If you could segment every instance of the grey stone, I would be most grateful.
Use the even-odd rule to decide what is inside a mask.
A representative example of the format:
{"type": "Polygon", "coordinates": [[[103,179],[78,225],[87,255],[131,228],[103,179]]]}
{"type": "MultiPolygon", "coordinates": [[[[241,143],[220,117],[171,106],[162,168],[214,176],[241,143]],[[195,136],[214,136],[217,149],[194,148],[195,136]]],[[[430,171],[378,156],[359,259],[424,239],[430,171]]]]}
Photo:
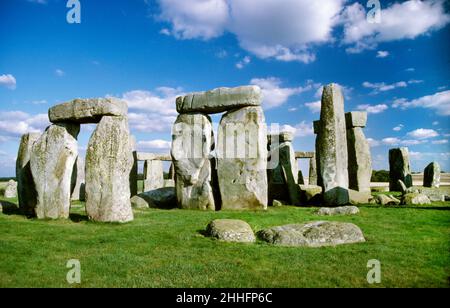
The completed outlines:
{"type": "Polygon", "coordinates": [[[133,166],[133,158],[132,149],[130,145],[130,136],[129,132],[128,121],[126,117],[120,117],[104,116],[93,133],[89,141],[86,157],[86,209],[89,219],[100,222],[115,222],[124,223],[133,220],[133,214],[130,201],[130,191],[129,178],[130,172],[133,166]]]}
{"type": "Polygon", "coordinates": [[[148,208],[168,209],[172,209],[177,207],[177,200],[176,196],[175,187],[164,187],[166,188],[161,188],[139,194],[131,198],[131,204],[133,208],[143,209],[148,208]]]}
{"type": "Polygon", "coordinates": [[[401,201],[396,198],[395,197],[382,194],[376,196],[377,203],[383,205],[400,205],[401,203],[401,201]]]}
{"type": "Polygon", "coordinates": [[[346,215],[355,215],[360,213],[359,208],[355,206],[343,206],[345,207],[327,208],[321,208],[317,211],[317,215],[326,216],[346,215]]]}
{"type": "Polygon", "coordinates": [[[224,112],[240,108],[251,106],[261,106],[261,91],[259,87],[255,86],[242,86],[244,87],[230,88],[220,88],[205,92],[192,93],[182,97],[178,97],[176,101],[177,109],[178,113],[195,113],[199,112],[207,114],[224,112]]]}
{"type": "Polygon", "coordinates": [[[73,175],[72,175],[75,179],[75,186],[72,191],[71,200],[85,201],[85,164],[84,159],[79,156],[78,157],[76,161],[75,166],[73,169],[73,175]]]}
{"type": "Polygon", "coordinates": [[[263,240],[271,244],[279,246],[317,247],[332,246],[365,242],[364,236],[360,228],[355,225],[350,223],[317,221],[304,224],[294,224],[270,228],[258,232],[258,237],[263,240]]]}
{"type": "Polygon", "coordinates": [[[325,204],[336,206],[348,204],[349,200],[348,190],[349,186],[348,169],[348,160],[346,130],[346,126],[344,110],[344,99],[340,88],[337,84],[332,84],[324,87],[322,99],[322,105],[320,121],[318,133],[316,140],[316,148],[318,175],[318,184],[324,188],[323,199],[325,204]]]}
{"type": "Polygon", "coordinates": [[[174,187],[176,186],[175,181],[175,180],[170,179],[168,180],[164,180],[164,186],[163,186],[164,188],[169,187],[174,187]]]}
{"type": "Polygon", "coordinates": [[[209,236],[217,239],[221,241],[230,242],[249,243],[253,243],[256,239],[254,234],[249,224],[244,221],[240,220],[226,219],[218,219],[211,222],[207,227],[206,231],[209,236]]]}
{"type": "Polygon", "coordinates": [[[314,152],[314,156],[310,159],[309,170],[309,180],[308,184],[311,185],[317,185],[317,166],[316,159],[316,155],[314,152]]]}
{"type": "Polygon", "coordinates": [[[315,185],[299,185],[300,190],[301,202],[304,204],[316,203],[320,201],[322,201],[322,194],[323,190],[322,187],[315,185]]]}
{"type": "Polygon", "coordinates": [[[369,192],[362,192],[350,189],[348,190],[349,194],[349,203],[353,205],[366,204],[368,204],[371,197],[371,193],[369,192]]]}
{"type": "Polygon", "coordinates": [[[439,188],[440,184],[441,170],[440,165],[436,162],[432,162],[426,167],[424,171],[423,186],[426,187],[430,187],[439,188]]]}
{"type": "Polygon", "coordinates": [[[134,196],[138,194],[138,168],[137,149],[137,145],[136,138],[132,135],[130,135],[130,146],[132,150],[133,160],[133,165],[129,176],[130,188],[130,192],[131,196],[134,196]]]}
{"type": "Polygon", "coordinates": [[[416,193],[409,193],[405,195],[404,195],[402,199],[402,204],[407,205],[430,205],[431,203],[430,199],[425,195],[424,194],[416,193]]]}
{"type": "Polygon", "coordinates": [[[409,153],[408,148],[403,147],[403,148],[390,149],[389,153],[390,175],[390,191],[401,191],[402,187],[399,187],[398,180],[402,180],[404,184],[405,184],[407,188],[412,187],[412,178],[409,157],[409,153]]]}
{"type": "Polygon", "coordinates": [[[444,202],[446,201],[445,197],[445,193],[439,189],[433,188],[422,188],[418,190],[418,193],[425,195],[433,202],[444,202]]]}
{"type": "Polygon", "coordinates": [[[4,197],[7,198],[16,198],[17,196],[17,185],[18,185],[16,181],[12,180],[9,180],[5,188],[4,197]]]}
{"type": "Polygon", "coordinates": [[[99,123],[103,116],[127,116],[128,108],[126,102],[112,98],[97,98],[95,99],[76,99],[72,101],[55,106],[49,109],[49,119],[51,123],[68,122],[73,122],[81,124],[92,123],[99,123]]]}
{"type": "Polygon", "coordinates": [[[158,160],[152,160],[148,161],[145,161],[144,166],[144,192],[145,192],[153,190],[164,187],[164,179],[163,162],[158,160]]]}
{"type": "Polygon", "coordinates": [[[16,178],[18,182],[18,191],[19,207],[24,214],[30,216],[35,216],[35,209],[37,202],[37,194],[35,184],[31,173],[30,162],[31,152],[33,144],[40,138],[40,134],[33,133],[23,135],[21,139],[16,162],[16,178]]]}
{"type": "Polygon", "coordinates": [[[218,176],[222,205],[222,209],[230,210],[253,209],[267,209],[268,199],[267,160],[268,156],[267,149],[267,128],[265,122],[265,118],[261,107],[248,107],[229,112],[223,115],[219,126],[218,137],[219,146],[217,151],[218,169],[218,176]]]}
{"type": "Polygon", "coordinates": [[[273,200],[272,202],[272,206],[275,207],[280,207],[284,205],[282,201],[277,200],[273,200]]]}
{"type": "Polygon", "coordinates": [[[346,113],[346,125],[347,129],[356,128],[358,127],[363,128],[366,126],[367,122],[367,112],[359,111],[356,111],[352,112],[346,113]]]}
{"type": "Polygon", "coordinates": [[[179,207],[185,209],[215,210],[215,202],[213,192],[211,185],[211,165],[209,157],[210,152],[214,147],[214,140],[211,119],[203,114],[183,114],[178,116],[173,128],[171,153],[175,169],[175,177],[177,201],[179,207]]]}
{"type": "Polygon", "coordinates": [[[78,146],[77,137],[80,130],[79,124],[66,124],[60,123],[49,126],[42,136],[33,144],[30,162],[31,170],[36,189],[37,195],[36,214],[38,219],[60,219],[69,217],[71,201],[71,194],[75,179],[72,176],[75,163],[78,153],[78,146]]]}

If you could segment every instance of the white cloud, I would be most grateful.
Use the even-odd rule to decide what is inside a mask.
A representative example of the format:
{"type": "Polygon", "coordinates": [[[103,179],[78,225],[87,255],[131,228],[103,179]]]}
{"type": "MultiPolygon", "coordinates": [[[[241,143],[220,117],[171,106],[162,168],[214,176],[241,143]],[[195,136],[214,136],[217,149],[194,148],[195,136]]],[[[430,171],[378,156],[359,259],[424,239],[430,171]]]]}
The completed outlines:
{"type": "Polygon", "coordinates": [[[28,0],[28,2],[40,4],[46,4],[49,2],[46,0],[28,0]]]}
{"type": "Polygon", "coordinates": [[[122,97],[123,100],[126,101],[130,110],[137,110],[153,112],[164,115],[177,115],[175,102],[177,97],[183,94],[182,89],[180,88],[163,87],[159,87],[154,91],[136,90],[124,93],[122,97]]]}
{"type": "Polygon", "coordinates": [[[5,112],[0,112],[0,135],[6,138],[16,138],[22,136],[23,134],[30,133],[41,132],[50,124],[48,120],[48,114],[43,114],[31,115],[27,113],[20,111],[9,111],[5,112]]]}
{"type": "Polygon", "coordinates": [[[9,89],[13,90],[16,89],[17,82],[14,76],[10,74],[3,74],[5,75],[0,75],[0,86],[4,86],[9,89]]]}
{"type": "Polygon", "coordinates": [[[289,108],[288,111],[290,112],[294,112],[298,110],[298,108],[296,107],[291,107],[293,108],[289,108]]]}
{"type": "Polygon", "coordinates": [[[388,57],[390,53],[387,51],[378,51],[377,54],[377,56],[375,57],[380,58],[384,58],[388,57]]]}
{"type": "Polygon", "coordinates": [[[400,131],[404,128],[404,125],[403,124],[399,124],[399,125],[393,128],[393,131],[399,132],[400,131]]]}
{"type": "Polygon", "coordinates": [[[440,125],[439,124],[439,122],[437,121],[435,121],[431,124],[434,126],[440,125]]]}
{"type": "Polygon", "coordinates": [[[367,138],[367,140],[369,144],[370,147],[377,147],[381,145],[381,142],[375,139],[371,138],[367,138]]]}
{"type": "Polygon", "coordinates": [[[404,109],[421,107],[422,108],[427,108],[435,110],[438,115],[446,116],[450,116],[450,90],[436,93],[432,95],[425,96],[409,101],[404,98],[398,99],[394,101],[393,106],[395,108],[399,108],[404,109]]]}
{"type": "Polygon", "coordinates": [[[156,133],[154,132],[165,133],[170,132],[174,123],[176,119],[176,116],[169,116],[151,112],[147,113],[139,113],[129,112],[128,114],[130,129],[133,131],[148,133],[156,133]]]}
{"type": "Polygon", "coordinates": [[[241,69],[242,69],[249,64],[250,64],[251,60],[252,59],[248,56],[245,56],[244,58],[237,63],[236,64],[236,68],[241,69]]]}
{"type": "Polygon", "coordinates": [[[321,102],[320,100],[318,101],[307,103],[305,103],[305,106],[313,113],[320,113],[321,109],[321,102]]]}
{"type": "Polygon", "coordinates": [[[413,138],[423,140],[421,139],[426,139],[433,138],[439,136],[438,132],[434,131],[436,130],[420,128],[410,132],[407,135],[413,138]]]}
{"type": "Polygon", "coordinates": [[[382,139],[382,143],[386,145],[397,145],[401,143],[401,140],[398,138],[393,137],[390,137],[382,139]]]}
{"type": "Polygon", "coordinates": [[[415,70],[415,68],[408,68],[404,71],[409,72],[414,72],[415,70]]]}
{"type": "Polygon", "coordinates": [[[371,105],[365,104],[363,105],[358,105],[357,108],[358,110],[365,111],[370,114],[378,114],[383,112],[389,108],[386,104],[371,105]]]}
{"type": "MultiPolygon", "coordinates": [[[[339,84],[337,84],[341,89],[345,98],[346,99],[350,100],[351,98],[351,94],[353,90],[353,88],[339,84]]],[[[315,83],[313,87],[317,89],[315,94],[314,97],[319,99],[322,98],[323,90],[324,87],[323,84],[319,83],[315,83]]]]}
{"type": "Polygon", "coordinates": [[[409,146],[418,145],[423,144],[429,142],[426,140],[402,140],[401,143],[402,145],[409,146]]]}
{"type": "Polygon", "coordinates": [[[307,123],[306,121],[302,121],[302,122],[294,126],[288,125],[283,125],[280,129],[280,131],[289,131],[293,133],[294,133],[295,137],[301,137],[312,136],[314,135],[313,124],[311,123],[307,123]]]}
{"type": "Polygon", "coordinates": [[[138,148],[144,150],[169,150],[171,147],[171,142],[163,140],[157,139],[158,140],[144,141],[139,141],[137,144],[138,148]]]}
{"type": "Polygon", "coordinates": [[[408,83],[404,81],[400,81],[392,84],[387,84],[383,82],[379,83],[375,83],[367,82],[367,81],[362,83],[363,87],[373,89],[375,90],[371,93],[375,94],[379,92],[383,92],[393,90],[397,88],[404,88],[408,86],[408,83]]]}
{"type": "Polygon", "coordinates": [[[448,144],[448,140],[446,139],[441,139],[443,140],[438,140],[432,141],[432,144],[439,145],[448,144]]]}
{"type": "Polygon", "coordinates": [[[55,71],[55,75],[59,77],[61,77],[65,76],[65,72],[64,71],[60,69],[56,69],[55,71]]]}

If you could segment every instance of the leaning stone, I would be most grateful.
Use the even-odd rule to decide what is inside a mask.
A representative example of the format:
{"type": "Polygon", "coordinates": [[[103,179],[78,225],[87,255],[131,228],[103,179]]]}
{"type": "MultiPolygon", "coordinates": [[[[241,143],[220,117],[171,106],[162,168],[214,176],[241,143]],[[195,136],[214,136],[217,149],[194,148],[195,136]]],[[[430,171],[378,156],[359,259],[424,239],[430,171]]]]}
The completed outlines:
{"type": "Polygon", "coordinates": [[[426,187],[430,187],[439,188],[440,184],[441,170],[440,165],[436,162],[432,162],[434,163],[431,163],[426,167],[424,171],[423,186],[426,187]]]}
{"type": "Polygon", "coordinates": [[[390,176],[390,191],[401,191],[402,187],[399,187],[398,180],[402,180],[404,184],[405,184],[407,188],[412,187],[413,183],[412,182],[412,178],[409,157],[409,153],[408,148],[403,147],[403,148],[390,149],[389,154],[390,176]]]}
{"type": "Polygon", "coordinates": [[[402,180],[399,179],[397,183],[398,183],[398,187],[400,188],[400,192],[403,194],[406,194],[408,191],[408,189],[402,180]]]}
{"type": "Polygon", "coordinates": [[[177,98],[176,103],[177,110],[179,114],[188,113],[195,113],[200,112],[206,114],[219,113],[250,106],[261,106],[261,91],[259,87],[255,86],[242,86],[244,87],[230,88],[220,88],[205,92],[193,93],[177,98]]]}
{"type": "Polygon", "coordinates": [[[18,191],[19,207],[24,214],[30,216],[35,216],[35,209],[37,202],[37,194],[35,184],[31,173],[30,162],[31,152],[33,144],[40,138],[40,134],[32,133],[34,134],[26,134],[22,136],[18,152],[16,163],[16,178],[18,182],[18,191]]]}
{"type": "Polygon", "coordinates": [[[218,137],[219,146],[217,151],[218,169],[218,177],[223,210],[259,209],[267,210],[268,198],[267,159],[268,155],[267,150],[267,129],[264,114],[261,107],[248,107],[226,113],[222,118],[219,126],[218,137]]]}
{"type": "Polygon", "coordinates": [[[364,236],[360,228],[355,225],[350,223],[317,221],[304,224],[294,224],[270,228],[258,232],[258,236],[260,239],[277,246],[317,247],[332,246],[365,242],[364,236]]]}
{"type": "Polygon", "coordinates": [[[128,108],[126,102],[112,98],[99,98],[97,99],[76,99],[72,101],[55,106],[49,109],[49,119],[51,123],[68,122],[72,122],[81,124],[94,123],[99,123],[103,116],[127,116],[128,108]]]}
{"type": "Polygon", "coordinates": [[[75,183],[72,175],[78,153],[78,146],[77,137],[81,127],[77,124],[60,124],[52,124],[33,145],[30,163],[32,175],[36,186],[37,196],[36,214],[38,219],[57,219],[69,217],[71,201],[71,193],[75,183]]]}
{"type": "Polygon", "coordinates": [[[133,159],[132,150],[130,146],[128,122],[127,118],[123,117],[118,117],[104,116],[90,138],[86,155],[86,210],[90,219],[100,222],[115,222],[124,223],[133,220],[133,214],[130,201],[130,191],[129,178],[130,172],[133,166],[133,159]]]}
{"type": "Polygon", "coordinates": [[[348,169],[348,160],[346,130],[346,126],[344,110],[344,99],[340,88],[337,84],[332,84],[324,87],[322,99],[322,107],[318,134],[316,140],[316,149],[318,173],[318,184],[324,188],[323,200],[326,205],[338,206],[348,204],[349,200],[348,191],[349,186],[348,169]]]}
{"type": "Polygon", "coordinates": [[[144,166],[144,192],[145,192],[161,188],[164,186],[164,176],[163,165],[162,161],[155,160],[151,160],[149,161],[145,161],[144,166]]]}
{"type": "Polygon", "coordinates": [[[139,209],[147,208],[168,209],[172,209],[177,207],[177,200],[174,187],[167,187],[165,188],[161,188],[139,194],[131,198],[131,204],[133,208],[141,208],[139,209]]]}
{"type": "Polygon", "coordinates": [[[10,180],[7,184],[5,188],[4,197],[7,198],[16,198],[17,196],[17,182],[13,180],[10,180]]]}
{"type": "Polygon", "coordinates": [[[207,227],[206,233],[211,237],[215,238],[222,241],[229,242],[252,243],[256,241],[255,236],[249,224],[244,221],[240,220],[224,219],[218,219],[211,222],[207,227]]]}
{"type": "Polygon", "coordinates": [[[321,208],[317,211],[316,215],[327,216],[346,215],[355,215],[360,213],[359,208],[354,206],[343,206],[345,207],[329,208],[321,208]]]}
{"type": "Polygon", "coordinates": [[[75,186],[72,191],[71,200],[85,201],[85,190],[84,192],[85,186],[85,166],[84,159],[79,156],[78,157],[73,171],[73,175],[72,175],[75,179],[75,186]]]}
{"type": "Polygon", "coordinates": [[[350,189],[349,190],[349,203],[353,205],[366,204],[368,204],[371,197],[371,193],[369,192],[362,192],[350,189]]]}
{"type": "Polygon", "coordinates": [[[431,203],[430,199],[425,195],[423,194],[414,193],[410,193],[405,195],[404,195],[402,199],[402,204],[407,205],[430,205],[431,203]]]}

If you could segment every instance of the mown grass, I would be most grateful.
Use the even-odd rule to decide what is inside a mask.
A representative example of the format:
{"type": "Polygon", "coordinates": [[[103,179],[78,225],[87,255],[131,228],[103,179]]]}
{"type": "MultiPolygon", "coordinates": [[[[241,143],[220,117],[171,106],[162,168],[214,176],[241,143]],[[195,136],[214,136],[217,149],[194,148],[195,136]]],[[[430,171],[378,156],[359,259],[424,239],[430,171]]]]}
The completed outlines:
{"type": "Polygon", "coordinates": [[[314,214],[315,209],[290,207],[271,208],[266,212],[209,212],[174,210],[140,210],[135,212],[135,221],[126,225],[93,223],[85,219],[83,205],[79,203],[73,206],[71,220],[41,221],[20,216],[0,214],[0,287],[74,287],[66,282],[66,264],[69,259],[80,259],[82,271],[82,283],[76,287],[449,287],[450,261],[450,203],[435,203],[431,206],[397,207],[361,206],[361,215],[349,217],[319,217],[314,214]],[[332,220],[356,223],[364,232],[367,243],[324,248],[292,248],[274,247],[261,242],[254,244],[233,244],[220,242],[204,237],[202,232],[210,221],[217,218],[233,218],[246,220],[255,231],[271,226],[319,220],[332,220]],[[378,259],[382,266],[382,283],[378,285],[368,285],[366,278],[369,259],[378,259]]]}

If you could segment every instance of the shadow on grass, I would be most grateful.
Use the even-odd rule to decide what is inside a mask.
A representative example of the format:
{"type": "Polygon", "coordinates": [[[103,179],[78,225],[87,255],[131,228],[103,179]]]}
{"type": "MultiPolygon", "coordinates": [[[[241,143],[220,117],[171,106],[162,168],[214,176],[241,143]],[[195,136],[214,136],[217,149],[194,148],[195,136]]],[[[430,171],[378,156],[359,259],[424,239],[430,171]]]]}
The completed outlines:
{"type": "Polygon", "coordinates": [[[69,218],[72,222],[77,223],[84,222],[88,222],[89,220],[88,216],[86,215],[79,214],[75,213],[71,213],[69,216],[69,218]]]}
{"type": "Polygon", "coordinates": [[[0,201],[0,203],[2,210],[3,214],[8,215],[19,215],[26,216],[22,214],[17,204],[11,202],[5,201],[0,201]]]}

